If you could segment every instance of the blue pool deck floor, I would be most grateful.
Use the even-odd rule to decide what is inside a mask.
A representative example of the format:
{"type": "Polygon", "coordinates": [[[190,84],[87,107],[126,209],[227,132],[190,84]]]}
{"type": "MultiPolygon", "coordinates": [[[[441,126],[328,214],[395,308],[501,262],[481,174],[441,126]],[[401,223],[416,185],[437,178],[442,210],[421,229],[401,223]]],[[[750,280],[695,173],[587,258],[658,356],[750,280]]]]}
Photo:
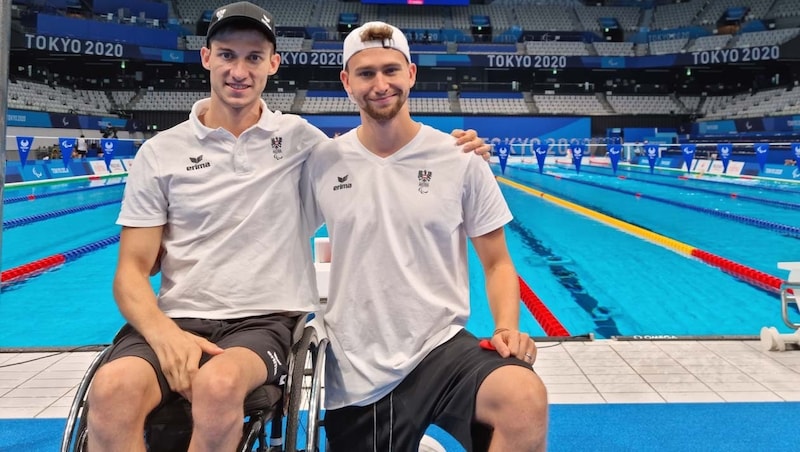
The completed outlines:
{"type": "MultiPolygon", "coordinates": [[[[763,350],[758,340],[627,341],[598,340],[594,341],[541,342],[535,368],[548,387],[550,404],[668,403],[693,402],[761,402],[800,401],[800,349],[781,352],[763,350]]],[[[78,384],[96,352],[49,353],[45,352],[0,352],[0,418],[66,418],[78,384]]]]}

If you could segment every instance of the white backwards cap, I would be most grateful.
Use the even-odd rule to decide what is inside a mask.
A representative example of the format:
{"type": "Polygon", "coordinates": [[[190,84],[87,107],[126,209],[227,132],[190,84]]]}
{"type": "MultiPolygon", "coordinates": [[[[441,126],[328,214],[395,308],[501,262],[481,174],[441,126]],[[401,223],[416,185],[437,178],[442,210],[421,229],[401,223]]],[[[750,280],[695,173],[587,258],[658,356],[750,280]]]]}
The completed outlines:
{"type": "Polygon", "coordinates": [[[409,46],[406,38],[403,32],[398,28],[383,22],[376,21],[366,23],[350,32],[344,41],[343,48],[343,67],[346,68],[348,62],[351,57],[358,52],[370,48],[390,48],[401,52],[410,63],[411,61],[409,46]],[[362,33],[372,28],[380,28],[383,27],[389,27],[392,31],[392,35],[391,39],[362,41],[362,33]]]}

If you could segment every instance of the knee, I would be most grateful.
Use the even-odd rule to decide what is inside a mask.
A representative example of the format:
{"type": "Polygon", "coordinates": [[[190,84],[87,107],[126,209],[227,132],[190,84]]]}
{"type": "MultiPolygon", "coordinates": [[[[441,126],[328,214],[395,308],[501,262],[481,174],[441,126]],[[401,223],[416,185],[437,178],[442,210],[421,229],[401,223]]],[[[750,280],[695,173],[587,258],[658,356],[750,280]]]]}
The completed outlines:
{"type": "Polygon", "coordinates": [[[539,376],[534,373],[525,370],[523,375],[518,376],[514,385],[507,387],[514,389],[503,391],[503,401],[500,405],[507,415],[518,419],[522,422],[528,422],[537,418],[546,417],[548,404],[546,388],[539,376]]]}
{"type": "Polygon", "coordinates": [[[521,429],[528,429],[532,426],[538,425],[543,426],[547,424],[548,412],[548,397],[546,387],[538,375],[523,367],[508,366],[496,374],[491,375],[485,382],[490,384],[486,387],[482,385],[479,395],[479,401],[483,401],[483,408],[484,418],[495,428],[514,430],[521,429]]]}
{"type": "Polygon", "coordinates": [[[160,393],[155,382],[151,382],[141,375],[133,372],[115,362],[101,366],[93,376],[88,396],[90,420],[96,425],[108,422],[135,422],[139,418],[143,419],[158,402],[160,393]]]}
{"type": "Polygon", "coordinates": [[[540,377],[536,373],[532,373],[526,376],[525,381],[521,382],[519,394],[515,394],[518,406],[527,408],[524,412],[534,419],[528,419],[532,421],[539,419],[546,419],[548,408],[548,396],[546,388],[540,377]]]}
{"type": "Polygon", "coordinates": [[[506,387],[514,390],[506,390],[506,403],[502,404],[493,427],[495,436],[492,443],[497,442],[502,450],[545,451],[546,447],[548,428],[548,404],[546,388],[540,378],[532,372],[526,371],[527,375],[520,377],[515,385],[506,387]]]}
{"type": "Polygon", "coordinates": [[[241,380],[237,375],[235,371],[226,372],[214,371],[209,370],[204,372],[202,368],[192,383],[192,400],[193,410],[210,410],[213,412],[218,412],[222,410],[234,408],[238,410],[242,408],[246,391],[241,380]]]}

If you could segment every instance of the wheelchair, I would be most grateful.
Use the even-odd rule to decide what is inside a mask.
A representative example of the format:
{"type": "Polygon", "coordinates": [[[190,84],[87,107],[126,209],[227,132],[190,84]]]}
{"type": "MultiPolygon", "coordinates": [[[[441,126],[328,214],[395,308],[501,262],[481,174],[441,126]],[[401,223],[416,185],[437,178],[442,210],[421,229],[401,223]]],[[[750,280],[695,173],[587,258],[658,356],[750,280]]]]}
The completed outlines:
{"type": "MultiPolygon", "coordinates": [[[[249,394],[245,401],[243,424],[243,435],[237,450],[241,452],[276,452],[319,451],[321,416],[321,395],[325,354],[328,342],[327,338],[319,336],[313,324],[309,324],[313,317],[313,313],[298,321],[293,334],[293,344],[290,350],[286,383],[282,388],[276,385],[263,385],[249,394]],[[267,428],[271,437],[267,441],[267,428]],[[284,435],[284,418],[286,422],[284,435]]],[[[179,396],[149,414],[144,433],[149,452],[175,452],[187,450],[192,431],[191,410],[189,402],[179,396]]],[[[87,452],[87,433],[88,393],[92,379],[110,348],[106,348],[91,363],[80,384],[70,409],[61,443],[61,452],[87,452]]]]}

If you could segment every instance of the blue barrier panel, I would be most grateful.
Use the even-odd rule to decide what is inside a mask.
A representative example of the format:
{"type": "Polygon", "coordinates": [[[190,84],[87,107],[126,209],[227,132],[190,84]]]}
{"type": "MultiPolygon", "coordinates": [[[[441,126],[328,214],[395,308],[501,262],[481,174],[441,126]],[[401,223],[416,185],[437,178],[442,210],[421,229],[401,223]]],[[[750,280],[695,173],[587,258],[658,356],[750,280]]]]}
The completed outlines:
{"type": "Polygon", "coordinates": [[[72,165],[64,166],[64,162],[60,160],[56,160],[48,161],[45,167],[47,170],[47,177],[53,179],[72,177],[76,175],[72,171],[72,165]]]}
{"type": "Polygon", "coordinates": [[[6,183],[13,183],[22,182],[23,180],[21,172],[20,162],[10,161],[6,161],[5,180],[6,183]]]}
{"type": "Polygon", "coordinates": [[[174,31],[130,25],[124,25],[49,15],[39,13],[37,17],[37,34],[42,35],[77,38],[95,41],[104,41],[110,43],[118,42],[171,49],[177,48],[178,35],[174,31]]]}
{"type": "Polygon", "coordinates": [[[7,126],[38,127],[42,127],[49,128],[53,126],[49,113],[19,110],[8,109],[6,114],[7,126]]]}

